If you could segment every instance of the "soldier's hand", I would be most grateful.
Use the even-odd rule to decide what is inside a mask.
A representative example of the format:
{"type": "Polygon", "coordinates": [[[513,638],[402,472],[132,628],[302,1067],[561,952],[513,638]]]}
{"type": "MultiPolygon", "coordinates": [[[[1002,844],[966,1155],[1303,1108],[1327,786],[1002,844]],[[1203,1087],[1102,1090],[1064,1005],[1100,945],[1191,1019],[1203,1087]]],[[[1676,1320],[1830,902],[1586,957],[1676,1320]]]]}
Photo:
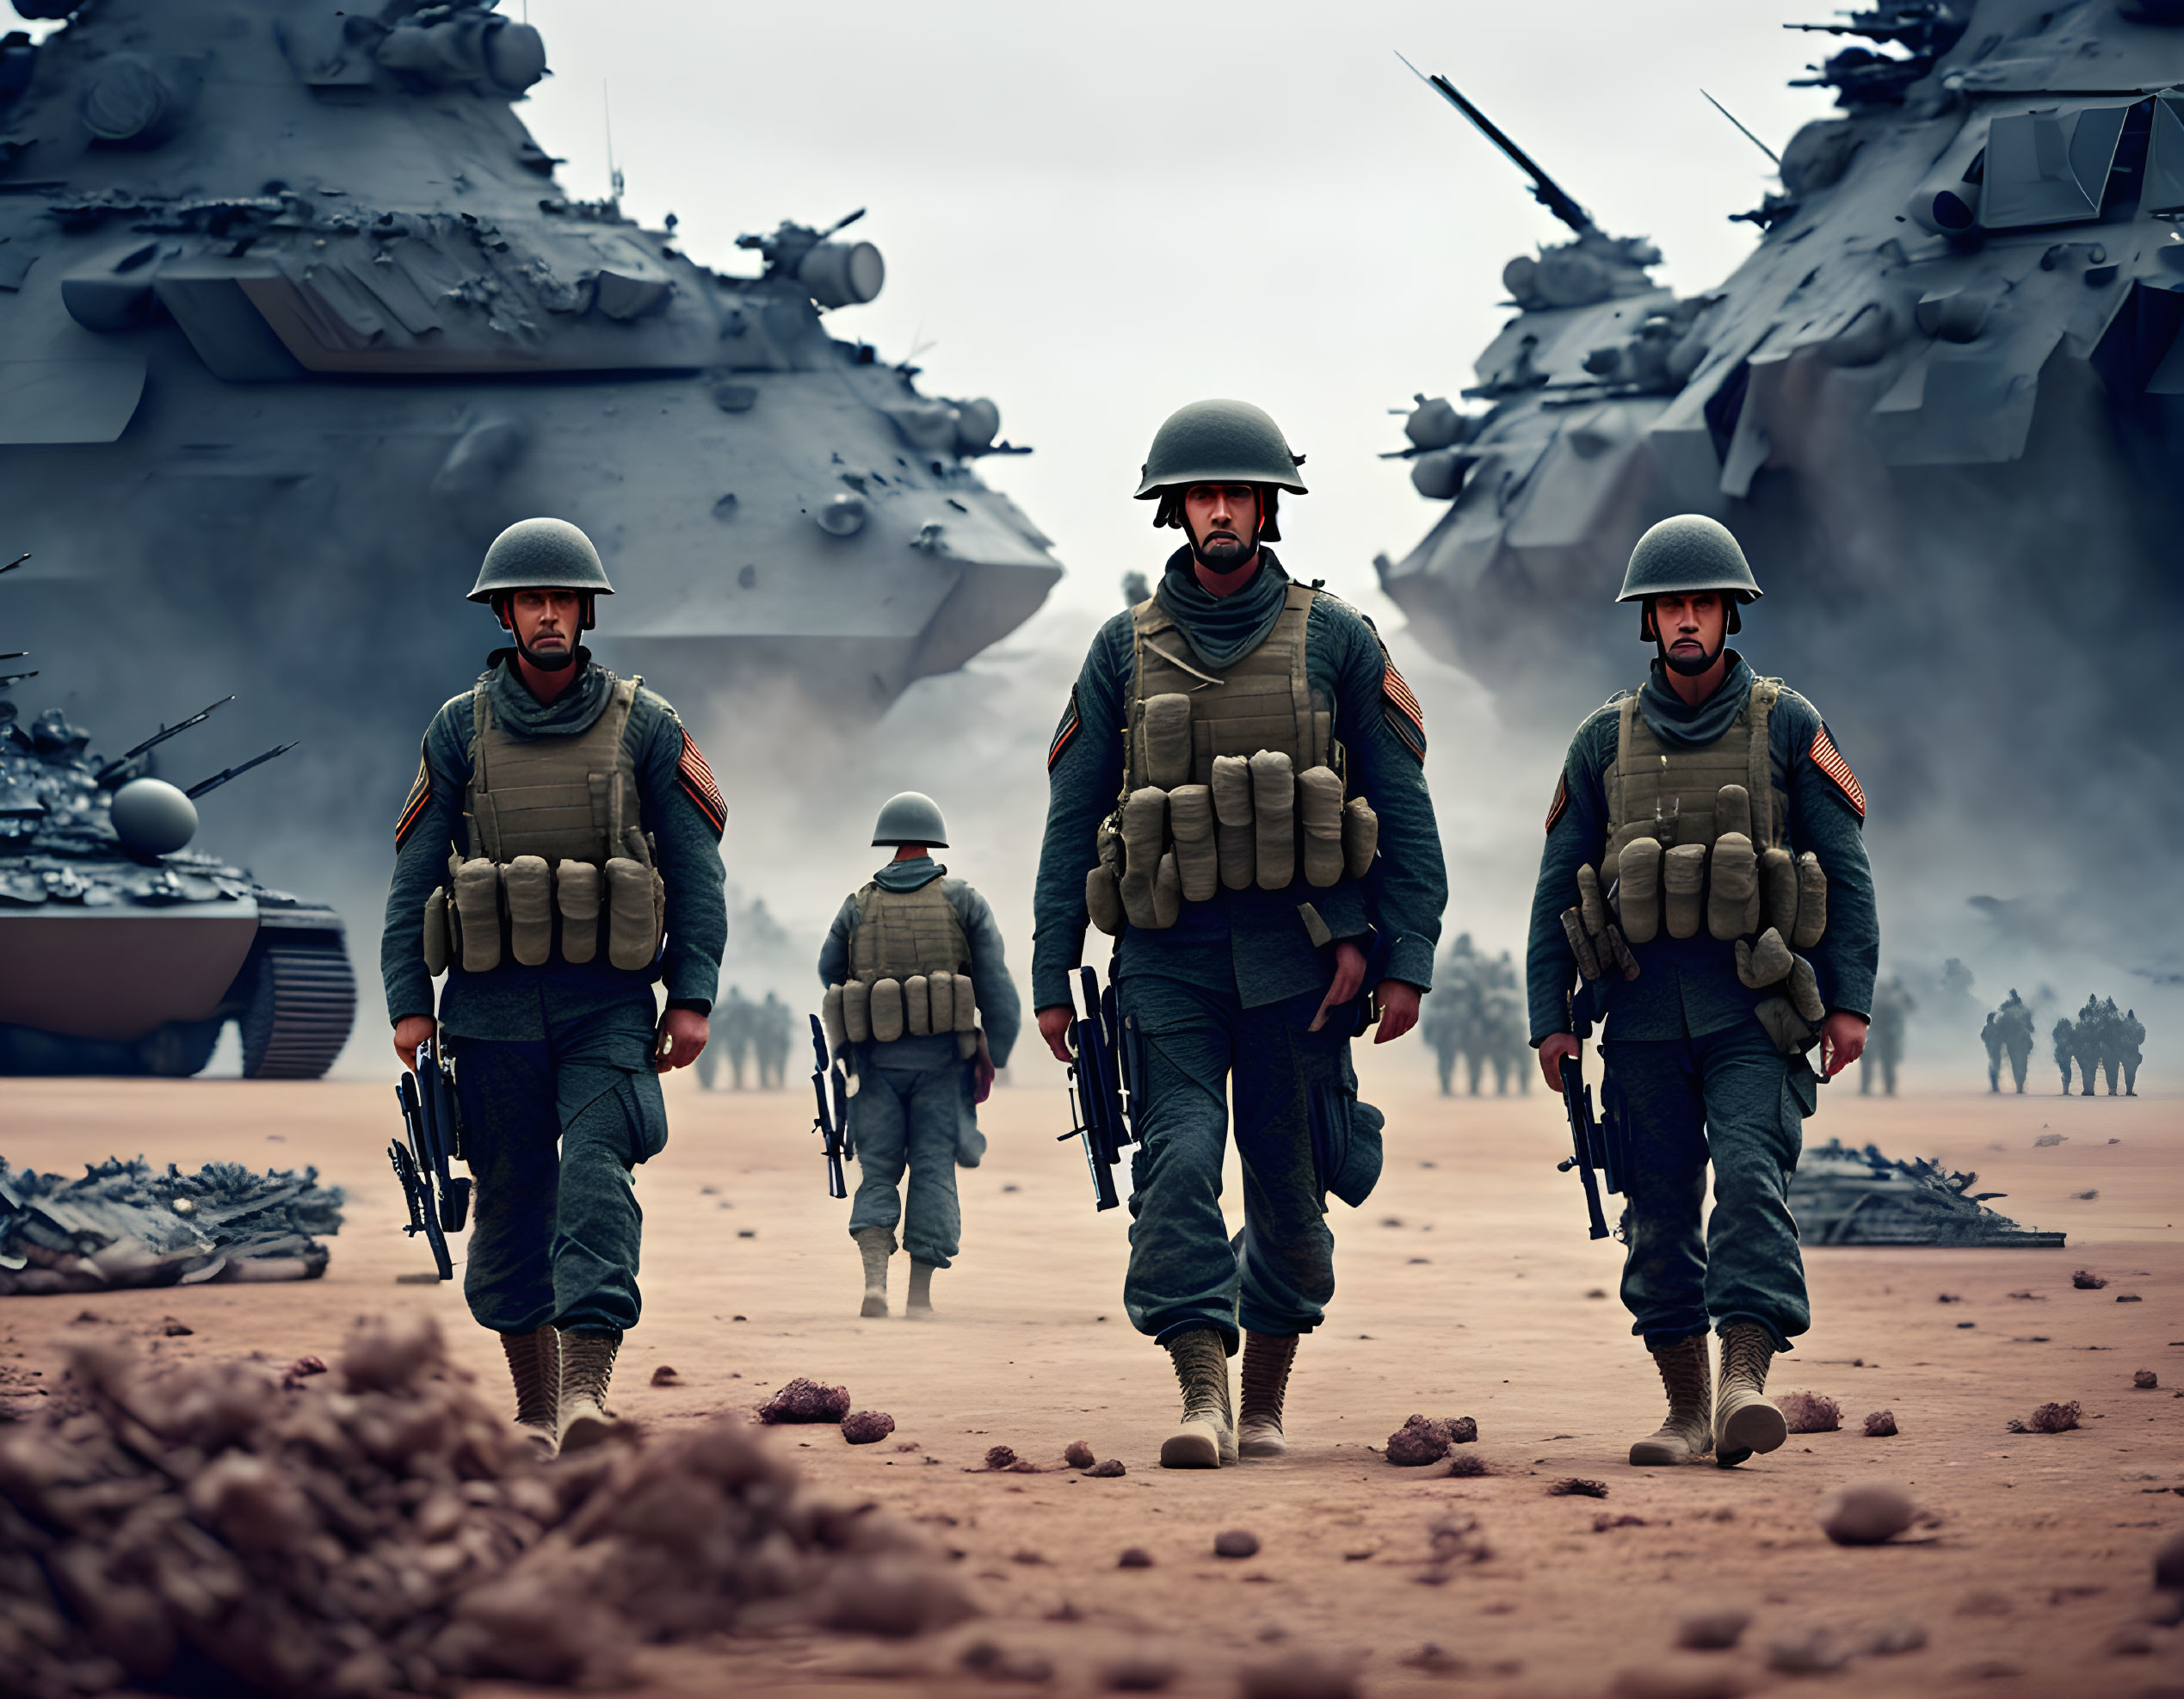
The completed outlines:
{"type": "Polygon", "coordinates": [[[413,1072],[416,1066],[416,1053],[420,1044],[434,1037],[436,1025],[435,1019],[429,1016],[411,1016],[404,1017],[395,1025],[392,1040],[394,1048],[404,1068],[413,1072]]]}
{"type": "Polygon", "coordinates": [[[1565,1033],[1550,1034],[1538,1047],[1538,1053],[1542,1072],[1549,1090],[1559,1094],[1563,1090],[1560,1070],[1563,1060],[1581,1056],[1582,1042],[1575,1035],[1565,1033]]]}
{"type": "Polygon", "coordinates": [[[1379,1010],[1379,1023],[1373,1042],[1379,1045],[1397,1039],[1408,1033],[1418,1022],[1422,993],[1417,987],[1406,982],[1385,979],[1373,990],[1379,1010]]]}
{"type": "Polygon", "coordinates": [[[663,1074],[693,1063],[706,1045],[709,1034],[707,1017],[689,1009],[671,1009],[664,1011],[658,1028],[654,1056],[655,1071],[663,1074]]]}
{"type": "Polygon", "coordinates": [[[1839,1010],[1828,1015],[1822,1026],[1822,1047],[1823,1078],[1831,1078],[1858,1059],[1866,1047],[1870,1022],[1865,1017],[1839,1010]]]}
{"type": "Polygon", "coordinates": [[[1074,1060],[1066,1041],[1074,1019],[1074,1010],[1069,1004],[1050,1006],[1038,1010],[1035,1016],[1040,1034],[1057,1060],[1065,1064],[1074,1060]]]}
{"type": "Polygon", "coordinates": [[[1323,1029],[1331,1009],[1354,1000],[1362,987],[1367,960],[1355,943],[1345,939],[1336,943],[1336,971],[1329,988],[1307,1031],[1317,1032],[1323,1029]]]}
{"type": "Polygon", "coordinates": [[[977,1048],[973,1060],[974,1070],[974,1105],[983,1104],[989,1099],[995,1080],[996,1071],[991,1057],[985,1033],[980,1031],[978,1035],[977,1048]]]}

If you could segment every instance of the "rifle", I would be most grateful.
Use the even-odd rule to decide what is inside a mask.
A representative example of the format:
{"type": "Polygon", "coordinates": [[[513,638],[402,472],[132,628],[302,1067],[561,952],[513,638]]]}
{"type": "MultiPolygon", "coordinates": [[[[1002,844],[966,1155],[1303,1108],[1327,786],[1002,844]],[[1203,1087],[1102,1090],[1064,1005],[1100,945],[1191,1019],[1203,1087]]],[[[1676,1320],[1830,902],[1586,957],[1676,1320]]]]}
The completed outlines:
{"type": "Polygon", "coordinates": [[[1102,995],[1095,969],[1088,966],[1078,969],[1084,1013],[1072,1020],[1071,1043],[1076,1059],[1069,1066],[1069,1087],[1074,1126],[1056,1141],[1080,1138],[1091,1174],[1098,1211],[1116,1208],[1120,1201],[1111,1171],[1120,1158],[1122,1147],[1133,1141],[1127,1098],[1138,1087],[1128,1075],[1115,990],[1111,985],[1102,995]]]}
{"type": "Polygon", "coordinates": [[[846,1078],[840,1062],[831,1062],[821,1019],[816,1013],[809,1017],[816,1062],[812,1079],[817,1112],[813,1129],[821,1136],[827,1168],[829,1196],[840,1200],[848,1196],[842,1161],[847,1150],[846,1128],[847,1091],[846,1078]]]}
{"type": "Polygon", "coordinates": [[[1594,1114],[1590,1089],[1582,1083],[1582,1049],[1578,1056],[1563,1058],[1560,1066],[1561,1090],[1572,1132],[1574,1155],[1558,1163],[1558,1173],[1576,1168],[1583,1188],[1589,1215],[1589,1237],[1596,1240],[1608,1236],[1593,1170],[1606,1167],[1605,1143],[1594,1114]]]}
{"type": "Polygon", "coordinates": [[[461,1156],[460,1131],[453,1086],[447,1063],[436,1054],[430,1039],[417,1047],[416,1072],[404,1074],[396,1089],[407,1140],[397,1140],[388,1146],[392,1165],[404,1191],[409,1214],[405,1234],[425,1233],[441,1281],[453,1279],[453,1266],[446,1234],[463,1231],[472,1184],[469,1178],[451,1176],[450,1163],[461,1156]]]}

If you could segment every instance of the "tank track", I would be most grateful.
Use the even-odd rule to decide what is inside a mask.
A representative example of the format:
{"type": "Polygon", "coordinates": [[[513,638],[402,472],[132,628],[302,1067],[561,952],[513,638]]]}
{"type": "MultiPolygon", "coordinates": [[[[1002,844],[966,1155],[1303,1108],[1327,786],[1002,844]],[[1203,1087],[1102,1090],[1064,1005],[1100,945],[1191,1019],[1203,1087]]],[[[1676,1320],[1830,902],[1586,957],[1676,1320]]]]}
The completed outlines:
{"type": "Polygon", "coordinates": [[[355,1023],[357,984],[339,934],[297,932],[277,936],[262,948],[248,1005],[238,1022],[246,1078],[316,1078],[324,1075],[346,1043],[355,1023]]]}

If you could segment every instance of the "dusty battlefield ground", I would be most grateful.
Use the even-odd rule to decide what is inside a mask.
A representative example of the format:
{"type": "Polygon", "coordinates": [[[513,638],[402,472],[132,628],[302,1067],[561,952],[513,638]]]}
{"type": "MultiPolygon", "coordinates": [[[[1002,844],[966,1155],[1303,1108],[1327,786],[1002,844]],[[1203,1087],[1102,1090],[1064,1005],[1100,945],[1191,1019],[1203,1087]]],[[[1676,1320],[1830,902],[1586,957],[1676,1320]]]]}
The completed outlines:
{"type": "MultiPolygon", "coordinates": [[[[992,1150],[964,1181],[966,1255],[935,1281],[936,1319],[900,1319],[905,1261],[894,1266],[895,1319],[863,1322],[845,1206],[826,1198],[807,1091],[701,1094],[688,1072],[670,1082],[672,1143],[639,1177],[646,1222],[645,1325],[626,1345],[614,1397],[621,1413],[663,1428],[748,1409],[793,1375],[847,1384],[857,1406],[893,1413],[893,1439],[853,1449],[826,1426],[766,1430],[829,1488],[871,1496],[929,1529],[989,1613],[946,1636],[908,1646],[812,1636],[659,1650],[645,1662],[651,1693],[958,1694],[1049,1660],[1051,1693],[1098,1691],[1103,1666],[1132,1651],[1172,1658],[1175,1694],[1235,1694],[1238,1671],[1302,1648],[1360,1658],[1365,1694],[1601,1695],[1626,1671],[1713,1671],[1720,1689],[1990,1695],[2184,1695],[2184,1628],[2144,1628],[2153,1550],[2184,1523],[2184,1105],[2173,1094],[2121,1100],[1934,1093],[1862,1099],[1837,1081],[1806,1130],[1976,1169],[2019,1221],[2070,1233],[2066,1251],[1817,1250],[1808,1253],[1816,1324],[1771,1383],[1838,1399],[1844,1430],[1803,1436],[1738,1469],[1632,1470],[1624,1451],[1659,1415],[1657,1383],[1613,1294],[1619,1248],[1587,1241],[1575,1178],[1557,1174],[1558,1098],[1436,1099],[1416,1056],[1367,1060],[1367,1092],[1391,1109],[1386,1175],[1365,1210],[1335,1208],[1340,1288],[1329,1325],[1304,1343],[1291,1395],[1288,1458],[1199,1474],[1157,1469],[1157,1443],[1175,1407],[1167,1362],[1121,1314],[1125,1216],[1095,1214],[1055,1068],[1027,1050],[985,1116],[992,1150]],[[1817,1501],[1842,1483],[1896,1480],[1927,1513],[1905,1538],[1881,1548],[1835,1548],[1814,1523],[1817,1501]],[[1476,1417],[1484,1478],[1388,1464],[1385,1439],[1410,1414],[1476,1417]],[[1769,1667],[1820,1629],[1860,1647],[1885,1631],[1922,1645],[1807,1676],[1769,1667]],[[1712,1606],[1754,1613],[1740,1647],[1708,1655],[1674,1650],[1679,1621],[1712,1606]],[[2060,1436],[2006,1430],[2044,1402],[2079,1401],[2083,1425],[2060,1436]],[[1061,1462],[1073,1440],[1126,1464],[1122,1479],[1086,1479],[1061,1462]],[[1216,1558],[1215,1535],[1243,1528],[1261,1541],[1255,1557],[1216,1558]],[[985,1472],[996,1444],[1052,1472],[985,1472]],[[1604,1482],[1605,1498],[1549,1495],[1565,1476],[1604,1482]],[[1892,1409],[1899,1436],[1866,1438],[1863,1417],[1892,1409]],[[979,1639],[1003,1649],[978,1675],[959,1660],[979,1639]],[[2107,1276],[2104,1289],[2074,1289],[2076,1269],[2107,1276]]],[[[130,1334],[165,1356],[331,1354],[356,1317],[424,1309],[497,1399],[504,1383],[495,1342],[469,1322],[457,1288],[397,1282],[428,1258],[397,1230],[400,1204],[383,1152],[394,1118],[386,1084],[9,1081],[0,1145],[10,1165],[65,1168],[112,1154],[317,1167],[349,1192],[348,1216],[320,1282],[0,1301],[0,1383],[20,1410],[87,1329],[130,1334]]]]}

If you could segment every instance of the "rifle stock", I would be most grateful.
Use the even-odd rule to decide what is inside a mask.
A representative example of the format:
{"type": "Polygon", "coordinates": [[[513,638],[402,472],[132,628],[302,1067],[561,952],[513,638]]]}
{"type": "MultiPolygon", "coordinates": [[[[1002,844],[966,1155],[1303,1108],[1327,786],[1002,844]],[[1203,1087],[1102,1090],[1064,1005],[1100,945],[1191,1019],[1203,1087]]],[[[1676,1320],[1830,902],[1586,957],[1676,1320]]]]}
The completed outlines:
{"type": "Polygon", "coordinates": [[[838,1200],[848,1196],[843,1162],[846,1151],[847,1085],[841,1062],[830,1059],[821,1018],[815,1014],[809,1016],[816,1062],[812,1078],[816,1109],[813,1130],[821,1136],[828,1175],[829,1195],[838,1200]]]}
{"type": "Polygon", "coordinates": [[[1077,969],[1083,1011],[1073,1019],[1071,1035],[1075,1060],[1069,1065],[1069,1091],[1074,1125],[1057,1140],[1080,1139],[1094,1185],[1096,1209],[1116,1208],[1120,1202],[1112,1171],[1120,1158],[1122,1147],[1133,1140],[1125,1094],[1133,1093],[1137,1084],[1129,1078],[1116,990],[1110,985],[1102,994],[1095,971],[1089,966],[1077,969]]]}

